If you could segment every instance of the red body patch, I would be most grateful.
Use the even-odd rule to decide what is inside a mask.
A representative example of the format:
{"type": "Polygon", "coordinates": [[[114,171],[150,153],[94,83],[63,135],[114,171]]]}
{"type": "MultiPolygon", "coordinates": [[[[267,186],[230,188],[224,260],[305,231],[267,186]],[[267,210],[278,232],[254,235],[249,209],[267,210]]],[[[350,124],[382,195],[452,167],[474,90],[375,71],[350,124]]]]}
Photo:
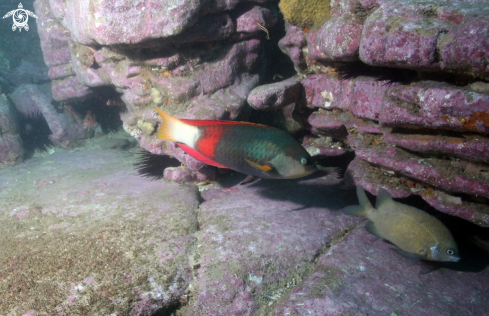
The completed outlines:
{"type": "Polygon", "coordinates": [[[214,161],[216,147],[222,137],[232,125],[248,125],[265,126],[260,124],[256,124],[247,122],[225,121],[195,120],[181,119],[182,122],[193,126],[197,126],[201,135],[195,144],[195,149],[183,144],[178,144],[182,149],[193,157],[204,163],[223,168],[229,168],[214,161]]]}
{"type": "Polygon", "coordinates": [[[186,145],[181,143],[176,144],[180,147],[187,153],[191,156],[200,161],[209,165],[210,165],[222,168],[229,168],[216,162],[203,155],[194,149],[186,145]]]}
{"type": "Polygon", "coordinates": [[[220,140],[223,134],[227,128],[221,125],[221,126],[208,126],[200,128],[201,135],[197,141],[195,145],[195,149],[200,153],[205,156],[212,159],[215,157],[215,151],[217,144],[220,140]]]}

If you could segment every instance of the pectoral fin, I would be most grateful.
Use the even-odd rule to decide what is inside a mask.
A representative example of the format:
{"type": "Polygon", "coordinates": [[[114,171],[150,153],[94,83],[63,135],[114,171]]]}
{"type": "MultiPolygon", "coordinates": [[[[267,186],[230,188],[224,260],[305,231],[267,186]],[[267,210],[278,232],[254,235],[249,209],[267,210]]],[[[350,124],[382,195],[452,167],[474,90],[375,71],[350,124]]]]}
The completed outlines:
{"type": "Polygon", "coordinates": [[[416,264],[421,260],[424,258],[423,254],[420,254],[408,252],[398,248],[394,250],[399,254],[409,259],[412,265],[416,264]]]}
{"type": "Polygon", "coordinates": [[[250,186],[256,183],[261,180],[261,178],[250,175],[243,180],[241,182],[234,186],[229,188],[223,189],[224,192],[234,192],[250,186]]]}
{"type": "Polygon", "coordinates": [[[273,167],[269,165],[261,165],[257,163],[247,159],[245,159],[250,165],[262,171],[267,172],[273,169],[273,167]]]}
{"type": "Polygon", "coordinates": [[[384,239],[386,239],[380,232],[376,226],[375,226],[374,222],[370,221],[365,225],[365,229],[371,234],[380,237],[384,239]]]}

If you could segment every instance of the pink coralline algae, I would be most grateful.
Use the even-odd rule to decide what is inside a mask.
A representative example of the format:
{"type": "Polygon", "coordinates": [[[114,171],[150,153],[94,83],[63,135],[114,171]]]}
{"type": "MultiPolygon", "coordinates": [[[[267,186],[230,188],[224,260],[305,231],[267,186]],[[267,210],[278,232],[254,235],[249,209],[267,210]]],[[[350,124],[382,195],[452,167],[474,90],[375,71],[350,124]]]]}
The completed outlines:
{"type": "MultiPolygon", "coordinates": [[[[198,1],[142,1],[135,4],[123,2],[102,2],[94,7],[85,0],[78,1],[78,5],[69,5],[63,1],[35,0],[35,8],[39,16],[38,23],[41,45],[52,82],[53,99],[57,101],[70,102],[90,97],[94,87],[111,86],[119,93],[128,111],[121,116],[126,131],[139,141],[140,146],[156,154],[175,155],[171,145],[166,145],[155,138],[155,128],[140,128],[149,125],[156,127],[159,119],[151,115],[155,105],[178,117],[194,119],[246,119],[249,113],[246,102],[247,94],[260,82],[260,73],[256,71],[260,64],[259,58],[262,54],[265,37],[257,23],[269,28],[275,25],[278,11],[271,9],[264,0],[252,3],[245,1],[216,1],[202,3],[198,1]]],[[[175,156],[183,162],[194,160],[183,152],[175,156]]],[[[196,172],[204,165],[194,162],[186,165],[196,172]]]]}
{"type": "Polygon", "coordinates": [[[380,186],[387,188],[394,197],[406,197],[415,193],[440,211],[463,218],[485,227],[489,226],[489,151],[487,135],[489,131],[489,58],[488,28],[487,9],[483,1],[467,2],[459,0],[446,5],[434,1],[421,4],[410,0],[401,4],[396,1],[346,1],[332,3],[332,18],[317,31],[305,33],[302,29],[286,24],[286,36],[280,40],[280,47],[291,59],[302,78],[306,106],[316,110],[307,118],[313,136],[306,139],[304,144],[309,151],[318,155],[335,155],[347,150],[354,150],[357,156],[348,168],[346,179],[353,184],[360,185],[375,194],[380,186]],[[359,61],[370,66],[362,73],[355,67],[359,61]],[[402,76],[406,68],[415,71],[415,75],[402,76]]]}

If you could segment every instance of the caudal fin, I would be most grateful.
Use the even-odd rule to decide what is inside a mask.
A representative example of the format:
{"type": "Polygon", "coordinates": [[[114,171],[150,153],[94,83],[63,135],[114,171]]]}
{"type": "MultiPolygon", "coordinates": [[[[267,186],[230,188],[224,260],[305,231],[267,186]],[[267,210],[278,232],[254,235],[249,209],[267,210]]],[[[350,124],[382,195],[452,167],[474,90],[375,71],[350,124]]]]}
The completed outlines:
{"type": "Polygon", "coordinates": [[[356,190],[358,199],[360,204],[364,209],[369,210],[367,209],[372,209],[373,207],[368,198],[364,190],[361,186],[357,186],[356,190]]]}
{"type": "Polygon", "coordinates": [[[179,125],[184,124],[183,122],[182,122],[178,119],[172,116],[157,108],[155,108],[162,120],[162,123],[158,131],[157,137],[164,140],[175,141],[177,141],[177,135],[176,131],[178,130],[179,125]]]}
{"type": "Polygon", "coordinates": [[[344,214],[349,215],[354,215],[367,217],[367,211],[373,208],[365,192],[362,187],[358,186],[356,190],[358,199],[360,205],[355,205],[346,207],[342,210],[344,214]]]}
{"type": "Polygon", "coordinates": [[[197,127],[187,124],[183,122],[179,119],[172,116],[157,108],[155,108],[162,120],[162,123],[157,133],[157,137],[161,139],[183,143],[193,148],[198,137],[199,132],[197,127]]]}

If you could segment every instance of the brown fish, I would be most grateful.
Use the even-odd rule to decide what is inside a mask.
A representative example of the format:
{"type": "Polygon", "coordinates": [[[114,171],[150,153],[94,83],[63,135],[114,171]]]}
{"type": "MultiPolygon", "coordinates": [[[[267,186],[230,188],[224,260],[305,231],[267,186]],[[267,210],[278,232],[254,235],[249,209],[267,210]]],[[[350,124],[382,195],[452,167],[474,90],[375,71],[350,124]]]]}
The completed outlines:
{"type": "Polygon", "coordinates": [[[460,259],[457,245],[449,230],[436,218],[414,207],[394,201],[386,190],[382,188],[379,189],[375,208],[370,203],[363,189],[357,185],[357,196],[361,205],[345,207],[342,212],[348,215],[357,215],[369,218],[370,220],[365,227],[368,232],[385,239],[392,243],[398,247],[397,252],[415,260],[448,261],[456,262],[460,259]]]}

